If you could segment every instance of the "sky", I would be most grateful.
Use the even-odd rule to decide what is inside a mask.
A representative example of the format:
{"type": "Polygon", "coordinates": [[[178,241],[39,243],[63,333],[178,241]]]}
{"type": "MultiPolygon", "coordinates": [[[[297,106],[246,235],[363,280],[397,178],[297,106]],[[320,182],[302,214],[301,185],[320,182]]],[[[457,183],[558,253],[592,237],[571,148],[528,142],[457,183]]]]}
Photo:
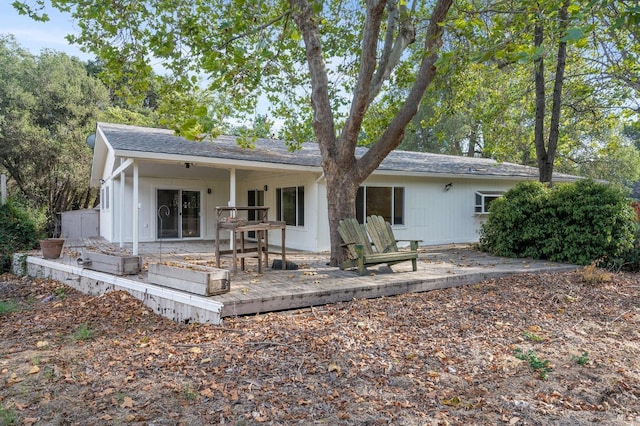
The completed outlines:
{"type": "MultiPolygon", "coordinates": [[[[77,57],[84,62],[95,59],[95,54],[82,52],[78,46],[69,44],[64,37],[69,34],[80,34],[70,15],[59,12],[48,3],[45,11],[49,16],[50,20],[46,22],[35,21],[26,16],[22,16],[11,6],[12,0],[0,0],[0,35],[13,34],[20,46],[36,55],[44,49],[51,49],[64,52],[77,57]]],[[[256,113],[267,114],[267,104],[265,99],[260,99],[256,113]]],[[[274,119],[274,128],[281,128],[282,120],[274,119]]],[[[161,67],[154,68],[157,73],[162,73],[161,67]]]]}
{"type": "Polygon", "coordinates": [[[93,59],[95,55],[83,53],[76,45],[69,45],[65,38],[67,34],[78,33],[69,14],[62,14],[50,6],[47,7],[46,12],[51,20],[47,22],[37,22],[26,16],[21,16],[11,5],[11,1],[5,0],[0,0],[0,35],[13,34],[20,46],[35,54],[39,54],[42,49],[51,49],[64,52],[72,56],[76,56],[83,61],[93,59]]]}

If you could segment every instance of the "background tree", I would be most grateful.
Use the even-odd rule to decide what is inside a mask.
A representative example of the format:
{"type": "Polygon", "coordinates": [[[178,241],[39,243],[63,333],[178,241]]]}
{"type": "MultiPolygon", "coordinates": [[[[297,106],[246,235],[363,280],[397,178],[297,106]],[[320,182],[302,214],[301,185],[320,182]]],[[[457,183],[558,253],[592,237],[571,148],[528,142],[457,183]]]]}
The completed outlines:
{"type": "MultiPolygon", "coordinates": [[[[429,89],[424,103],[413,121],[416,131],[408,132],[402,147],[465,155],[477,155],[538,167],[535,143],[537,133],[539,144],[549,140],[550,114],[540,114],[536,123],[536,108],[541,113],[561,106],[561,114],[554,121],[558,131],[554,145],[554,168],[561,172],[578,174],[625,183],[638,177],[638,170],[635,166],[640,157],[623,129],[638,121],[638,111],[632,110],[637,95],[625,81],[609,70],[610,65],[616,67],[614,57],[622,62],[623,54],[615,54],[618,44],[610,42],[621,38],[627,41],[626,52],[638,51],[638,46],[631,34],[633,26],[623,20],[615,30],[612,23],[611,6],[615,4],[622,8],[622,2],[607,2],[610,7],[602,8],[603,2],[575,2],[567,9],[571,25],[564,37],[556,31],[560,2],[496,1],[480,8],[476,5],[460,2],[451,17],[453,24],[444,39],[442,75],[429,89]],[[562,85],[561,102],[555,102],[551,95],[556,72],[548,72],[544,87],[538,86],[538,103],[536,103],[535,60],[539,57],[552,64],[551,71],[555,70],[556,46],[564,38],[567,44],[568,59],[562,85]],[[533,16],[547,17],[548,30],[541,46],[535,47],[533,40],[533,16]],[[613,163],[617,164],[621,173],[611,173],[611,168],[605,166],[605,156],[610,156],[613,163]],[[606,34],[611,54],[603,57],[601,45],[606,34]]],[[[626,66],[627,75],[633,68],[626,66]]]]}
{"type": "Polygon", "coordinates": [[[56,229],[56,213],[74,208],[89,207],[93,194],[88,190],[89,171],[92,157],[90,149],[85,142],[86,138],[94,129],[99,110],[108,104],[107,89],[97,80],[87,75],[84,65],[77,59],[64,54],[45,50],[37,57],[20,48],[12,37],[0,36],[0,167],[8,173],[12,187],[16,188],[16,193],[31,206],[45,209],[50,222],[50,234],[56,229]]]}
{"type": "MultiPolygon", "coordinates": [[[[336,1],[311,3],[301,0],[178,2],[157,1],[133,2],[123,0],[83,2],[71,0],[57,0],[53,4],[61,10],[70,12],[80,26],[81,36],[70,38],[98,55],[110,70],[121,69],[123,61],[132,64],[137,73],[149,73],[151,60],[160,60],[173,74],[182,88],[199,84],[196,74],[205,74],[211,90],[223,95],[236,111],[248,113],[254,111],[258,99],[263,93],[282,115],[292,134],[306,134],[296,130],[311,125],[320,148],[328,198],[332,264],[338,264],[343,255],[337,227],[340,219],[355,216],[355,199],[357,188],[392,150],[401,142],[407,125],[415,114],[421,99],[435,75],[444,22],[453,0],[419,1],[369,0],[360,5],[336,1]],[[365,156],[356,159],[355,152],[365,117],[377,97],[385,95],[396,78],[412,75],[412,87],[403,99],[394,103],[396,110],[391,114],[365,156]],[[407,47],[419,39],[421,46],[417,59],[405,54],[407,47]]],[[[16,1],[16,8],[35,16],[44,5],[44,0],[34,2],[16,1]]],[[[200,123],[193,122],[192,135],[198,133],[200,123]]]]}

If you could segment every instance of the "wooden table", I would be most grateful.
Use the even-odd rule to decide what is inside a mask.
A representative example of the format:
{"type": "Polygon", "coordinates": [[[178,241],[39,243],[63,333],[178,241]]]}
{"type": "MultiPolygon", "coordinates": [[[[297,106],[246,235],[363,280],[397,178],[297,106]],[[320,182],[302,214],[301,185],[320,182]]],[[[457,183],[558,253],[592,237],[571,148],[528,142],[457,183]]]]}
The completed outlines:
{"type": "Polygon", "coordinates": [[[244,270],[244,259],[249,257],[258,259],[258,273],[262,273],[262,256],[264,253],[264,263],[268,267],[269,246],[268,235],[269,230],[281,230],[282,236],[281,252],[282,260],[282,269],[286,269],[286,260],[285,241],[286,223],[282,221],[271,221],[267,219],[269,207],[249,207],[216,207],[218,219],[216,229],[216,266],[220,268],[221,256],[231,254],[233,261],[233,274],[237,273],[237,259],[241,259],[241,269],[244,270]],[[220,251],[220,230],[226,230],[230,232],[231,251],[220,251]],[[255,232],[257,243],[257,248],[245,248],[245,232],[255,232]],[[256,220],[250,220],[237,216],[240,211],[255,212],[256,220]],[[239,241],[240,247],[235,243],[239,241]]]}

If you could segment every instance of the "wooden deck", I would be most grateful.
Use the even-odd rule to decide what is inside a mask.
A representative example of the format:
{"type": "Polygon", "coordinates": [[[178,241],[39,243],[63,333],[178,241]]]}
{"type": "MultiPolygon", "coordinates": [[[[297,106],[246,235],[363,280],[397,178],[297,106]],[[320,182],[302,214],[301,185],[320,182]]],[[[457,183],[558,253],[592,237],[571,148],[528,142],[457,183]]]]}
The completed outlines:
{"type": "MultiPolygon", "coordinates": [[[[30,270],[30,274],[44,276],[43,264],[51,276],[72,285],[76,282],[88,281],[91,292],[106,291],[120,286],[141,299],[149,299],[156,311],[168,310],[173,312],[158,312],[179,321],[220,322],[225,317],[301,308],[362,298],[373,298],[464,285],[502,276],[523,273],[536,273],[575,270],[576,266],[529,260],[497,258],[471,250],[467,245],[455,245],[424,247],[419,248],[418,270],[413,273],[410,261],[393,265],[393,272],[385,265],[368,268],[367,275],[359,276],[356,270],[344,270],[327,266],[329,254],[287,251],[287,260],[298,265],[299,269],[282,271],[268,268],[257,273],[257,259],[246,259],[246,270],[230,276],[231,284],[229,293],[207,297],[178,292],[148,282],[146,265],[150,262],[167,261],[181,261],[215,266],[214,243],[209,241],[193,242],[141,243],[139,253],[143,258],[143,270],[140,274],[109,279],[104,277],[110,284],[96,287],[95,282],[100,280],[100,273],[86,271],[76,265],[77,246],[69,244],[60,259],[50,261],[39,258],[36,252],[27,262],[40,265],[39,269],[30,270]],[[161,309],[157,298],[179,298],[179,308],[163,301],[161,309]],[[204,313],[209,305],[218,312],[210,318],[204,313]],[[57,266],[66,271],[64,276],[51,275],[57,266]],[[178,315],[175,309],[186,310],[178,315]],[[81,274],[87,278],[73,278],[81,274]],[[188,308],[190,303],[198,309],[188,308]],[[128,285],[135,290],[127,290],[128,285]]],[[[224,258],[221,267],[230,269],[229,260],[224,258]]],[[[114,247],[114,251],[128,251],[114,247]]]]}

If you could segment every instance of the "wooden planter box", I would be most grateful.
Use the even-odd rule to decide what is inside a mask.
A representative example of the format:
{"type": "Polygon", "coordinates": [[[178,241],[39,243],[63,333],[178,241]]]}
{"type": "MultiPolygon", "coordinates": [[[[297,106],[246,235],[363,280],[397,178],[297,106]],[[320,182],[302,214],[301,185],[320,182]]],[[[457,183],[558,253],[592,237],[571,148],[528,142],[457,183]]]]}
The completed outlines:
{"type": "Polygon", "coordinates": [[[112,254],[107,254],[87,251],[83,249],[82,252],[82,257],[78,260],[78,264],[90,269],[115,275],[130,275],[140,273],[142,261],[140,256],[112,254]]]}
{"type": "Polygon", "coordinates": [[[148,278],[150,282],[160,285],[200,295],[208,296],[230,292],[229,270],[177,262],[170,265],[164,264],[149,264],[148,269],[148,278]]]}

